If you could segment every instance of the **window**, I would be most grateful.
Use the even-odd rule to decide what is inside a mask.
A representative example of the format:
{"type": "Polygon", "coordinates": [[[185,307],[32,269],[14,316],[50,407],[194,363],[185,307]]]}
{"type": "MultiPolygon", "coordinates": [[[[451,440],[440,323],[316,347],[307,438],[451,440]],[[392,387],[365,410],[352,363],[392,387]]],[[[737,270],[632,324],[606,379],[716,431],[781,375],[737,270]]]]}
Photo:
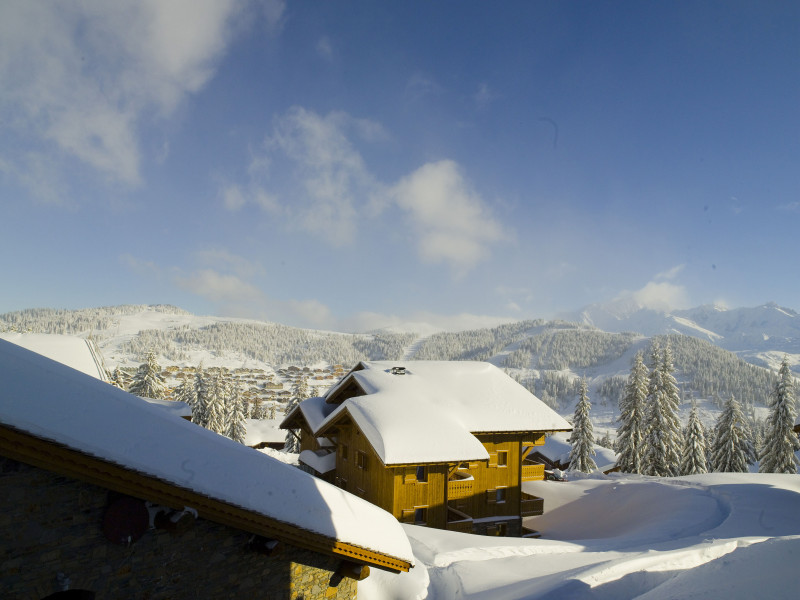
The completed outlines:
{"type": "Polygon", "coordinates": [[[425,525],[427,522],[427,507],[415,507],[414,516],[414,523],[418,525],[425,525]]]}
{"type": "Polygon", "coordinates": [[[428,482],[428,471],[427,467],[423,466],[416,466],[416,478],[417,482],[428,482]]]}
{"type": "Polygon", "coordinates": [[[340,446],[340,456],[342,461],[347,461],[348,455],[348,449],[347,445],[343,444],[341,445],[340,446]]]}
{"type": "Polygon", "coordinates": [[[506,467],[508,464],[508,451],[498,451],[497,456],[497,467],[506,467]]]}
{"type": "Polygon", "coordinates": [[[358,468],[367,471],[367,454],[361,451],[357,451],[357,459],[356,463],[358,468]]]}
{"type": "Polygon", "coordinates": [[[495,491],[495,502],[498,503],[505,503],[506,501],[506,488],[497,488],[495,491]]]}

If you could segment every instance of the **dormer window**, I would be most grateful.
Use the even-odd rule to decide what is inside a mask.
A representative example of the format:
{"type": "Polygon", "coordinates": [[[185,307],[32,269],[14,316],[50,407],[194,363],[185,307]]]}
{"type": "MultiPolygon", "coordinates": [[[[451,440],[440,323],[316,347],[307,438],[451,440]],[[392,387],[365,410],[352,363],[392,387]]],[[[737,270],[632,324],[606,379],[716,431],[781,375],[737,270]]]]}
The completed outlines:
{"type": "Polygon", "coordinates": [[[396,366],[391,368],[391,374],[396,375],[405,375],[406,371],[404,366],[396,366]]]}
{"type": "Polygon", "coordinates": [[[421,465],[416,467],[416,478],[417,482],[428,482],[428,470],[426,466],[421,465]]]}

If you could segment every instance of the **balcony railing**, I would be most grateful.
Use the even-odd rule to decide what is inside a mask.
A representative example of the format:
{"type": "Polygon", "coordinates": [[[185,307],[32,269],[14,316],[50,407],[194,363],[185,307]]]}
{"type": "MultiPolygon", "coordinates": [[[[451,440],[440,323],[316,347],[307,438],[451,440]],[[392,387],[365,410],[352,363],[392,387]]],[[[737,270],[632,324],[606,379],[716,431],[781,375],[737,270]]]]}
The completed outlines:
{"type": "Polygon", "coordinates": [[[471,496],[473,494],[474,482],[474,478],[456,473],[453,479],[448,481],[447,491],[449,500],[459,499],[471,496]]]}
{"type": "Polygon", "coordinates": [[[522,468],[521,477],[522,481],[527,481],[540,480],[544,479],[544,464],[523,463],[522,468]]]}
{"type": "Polygon", "coordinates": [[[468,515],[452,507],[448,507],[446,530],[466,533],[473,533],[473,519],[468,515]]]}
{"type": "Polygon", "coordinates": [[[521,506],[521,517],[538,516],[543,514],[543,499],[526,493],[522,493],[521,506]]]}

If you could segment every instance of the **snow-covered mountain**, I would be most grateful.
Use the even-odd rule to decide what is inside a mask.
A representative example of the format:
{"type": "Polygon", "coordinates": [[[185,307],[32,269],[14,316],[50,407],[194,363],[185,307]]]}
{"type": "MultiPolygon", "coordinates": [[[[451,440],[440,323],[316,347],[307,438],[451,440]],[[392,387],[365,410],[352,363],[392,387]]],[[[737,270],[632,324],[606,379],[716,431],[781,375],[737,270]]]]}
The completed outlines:
{"type": "Polygon", "coordinates": [[[634,331],[649,336],[679,333],[707,340],[723,349],[736,353],[749,362],[776,369],[784,353],[788,354],[792,363],[796,365],[800,364],[800,315],[792,309],[783,307],[771,302],[760,306],[747,308],[728,308],[718,305],[706,305],[688,309],[667,312],[651,309],[636,303],[631,298],[603,304],[590,305],[579,311],[560,315],[564,319],[589,325],[608,332],[634,331]]]}

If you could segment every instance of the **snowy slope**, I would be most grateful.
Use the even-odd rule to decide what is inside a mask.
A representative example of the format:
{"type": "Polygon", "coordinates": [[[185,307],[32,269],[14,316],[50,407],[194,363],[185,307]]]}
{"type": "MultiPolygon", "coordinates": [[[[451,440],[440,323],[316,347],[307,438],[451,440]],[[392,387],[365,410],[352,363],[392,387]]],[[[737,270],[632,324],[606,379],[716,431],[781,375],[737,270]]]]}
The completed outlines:
{"type": "Polygon", "coordinates": [[[729,309],[718,305],[707,305],[684,310],[667,312],[654,310],[628,301],[591,305],[577,312],[564,314],[561,318],[591,325],[608,332],[634,331],[649,336],[672,333],[680,333],[706,339],[727,350],[739,353],[743,358],[754,363],[775,367],[774,363],[764,358],[770,354],[800,354],[800,316],[796,311],[770,303],[755,307],[729,309]]]}
{"type": "Polygon", "coordinates": [[[772,600],[796,598],[800,577],[797,561],[800,544],[800,475],[716,474],[666,479],[614,474],[566,482],[530,482],[523,485],[526,491],[545,497],[545,514],[525,521],[543,534],[541,539],[488,538],[405,525],[418,564],[414,570],[393,579],[378,573],[359,585],[359,597],[366,600],[463,598],[472,600],[577,599],[768,598],[772,600]]]}

